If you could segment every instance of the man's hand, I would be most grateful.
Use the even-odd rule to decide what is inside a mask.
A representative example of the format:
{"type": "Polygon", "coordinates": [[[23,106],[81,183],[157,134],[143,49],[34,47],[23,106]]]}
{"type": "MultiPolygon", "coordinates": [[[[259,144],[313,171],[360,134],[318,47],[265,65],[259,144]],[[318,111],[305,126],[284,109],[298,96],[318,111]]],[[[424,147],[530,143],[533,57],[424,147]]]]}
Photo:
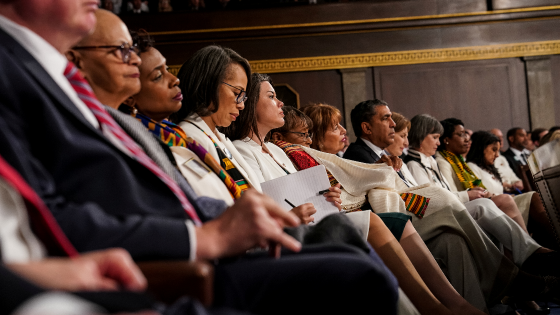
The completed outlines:
{"type": "Polygon", "coordinates": [[[233,205],[217,218],[206,223],[196,229],[197,237],[197,259],[213,259],[236,255],[256,246],[266,247],[272,244],[277,244],[293,251],[301,250],[301,244],[290,236],[283,232],[283,227],[300,225],[299,219],[292,213],[284,210],[270,198],[250,188],[233,205]]]}
{"type": "Polygon", "coordinates": [[[395,156],[382,155],[380,159],[376,162],[374,163],[380,163],[378,164],[384,163],[388,165],[388,166],[392,166],[395,171],[399,171],[402,167],[402,161],[399,157],[395,156]]]}
{"type": "Polygon", "coordinates": [[[306,203],[292,209],[291,212],[295,214],[300,220],[303,224],[308,224],[314,221],[314,217],[312,215],[316,213],[317,211],[312,203],[306,203]]]}
{"type": "Polygon", "coordinates": [[[142,290],[146,288],[147,284],[146,280],[127,252],[122,249],[112,249],[101,251],[88,253],[74,259],[62,258],[50,258],[39,261],[35,261],[26,263],[19,263],[5,264],[8,268],[40,286],[49,289],[72,291],[92,291],[117,290],[121,287],[131,290],[142,290]]]}
{"type": "Polygon", "coordinates": [[[339,212],[342,208],[341,203],[342,203],[341,196],[341,184],[339,183],[334,186],[329,188],[329,192],[325,193],[324,195],[329,202],[333,203],[339,210],[339,212]]]}

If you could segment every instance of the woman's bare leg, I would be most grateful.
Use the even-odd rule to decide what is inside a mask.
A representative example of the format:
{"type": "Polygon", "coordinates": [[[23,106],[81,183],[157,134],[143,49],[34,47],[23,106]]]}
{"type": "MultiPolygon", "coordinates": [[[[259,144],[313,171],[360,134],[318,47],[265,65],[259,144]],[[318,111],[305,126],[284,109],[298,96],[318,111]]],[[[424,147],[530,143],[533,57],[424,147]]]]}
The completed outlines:
{"type": "Polygon", "coordinates": [[[496,206],[517,223],[524,231],[528,233],[526,225],[523,219],[522,215],[513,199],[510,195],[502,194],[503,195],[498,195],[491,198],[491,199],[496,205],[496,206]]]}
{"type": "MultiPolygon", "coordinates": [[[[399,243],[394,237],[390,231],[379,217],[373,213],[370,214],[370,227],[368,237],[368,241],[376,251],[381,258],[396,277],[400,286],[421,314],[485,314],[471,307],[477,312],[452,312],[438,300],[426,285],[414,267],[414,266],[399,243]]],[[[436,265],[439,271],[439,266],[436,265]]]]}
{"type": "Polygon", "coordinates": [[[464,299],[453,287],[444,274],[421,238],[409,220],[406,225],[402,236],[400,242],[403,249],[425,283],[438,300],[442,303],[455,314],[485,314],[473,306],[464,299]]]}

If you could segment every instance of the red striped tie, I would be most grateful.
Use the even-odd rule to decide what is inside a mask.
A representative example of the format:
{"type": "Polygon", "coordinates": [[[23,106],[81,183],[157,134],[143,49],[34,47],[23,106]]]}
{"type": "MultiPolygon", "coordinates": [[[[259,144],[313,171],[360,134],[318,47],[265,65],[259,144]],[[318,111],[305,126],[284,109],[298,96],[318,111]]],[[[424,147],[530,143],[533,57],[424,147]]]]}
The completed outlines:
{"type": "Polygon", "coordinates": [[[65,70],[64,74],[77,93],[79,97],[93,113],[99,122],[101,129],[111,133],[122,143],[128,154],[151,171],[170,188],[179,200],[183,208],[196,225],[201,225],[201,222],[192,205],[188,200],[183,192],[177,184],[164,172],[158,167],[152,159],[148,157],[145,153],[113,119],[108,113],[100,102],[96,98],[89,84],[81,75],[73,63],[69,62],[65,70]]]}
{"type": "Polygon", "coordinates": [[[4,159],[0,157],[0,178],[2,178],[16,190],[22,197],[25,202],[30,222],[34,232],[46,247],[50,255],[77,257],[78,253],[62,231],[50,211],[35,192],[25,181],[4,159]]]}

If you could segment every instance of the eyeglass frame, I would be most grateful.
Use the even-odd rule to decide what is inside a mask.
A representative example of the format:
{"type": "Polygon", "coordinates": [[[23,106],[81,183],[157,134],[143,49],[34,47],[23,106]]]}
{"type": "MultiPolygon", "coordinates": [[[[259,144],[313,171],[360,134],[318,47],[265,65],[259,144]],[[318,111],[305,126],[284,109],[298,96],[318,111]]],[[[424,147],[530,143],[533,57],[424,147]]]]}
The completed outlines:
{"type": "Polygon", "coordinates": [[[313,135],[313,132],[309,132],[305,133],[301,132],[287,131],[285,132],[290,133],[297,134],[299,136],[304,138],[305,139],[310,138],[308,139],[312,139],[313,135]]]}
{"type": "Polygon", "coordinates": [[[132,45],[129,45],[128,43],[124,43],[120,45],[110,45],[88,46],[81,46],[73,47],[72,49],[78,50],[82,49],[86,50],[105,49],[113,48],[115,50],[113,51],[120,50],[121,56],[123,63],[129,63],[131,58],[131,53],[133,52],[137,54],[138,56],[139,52],[139,49],[136,43],[132,45]]]}
{"type": "Polygon", "coordinates": [[[244,90],[238,87],[233,86],[223,81],[221,81],[221,83],[236,89],[240,91],[242,91],[237,95],[236,99],[236,103],[239,104],[246,101],[248,97],[247,96],[247,92],[244,90]],[[242,98],[242,100],[239,99],[242,98]]]}
{"type": "Polygon", "coordinates": [[[454,132],[453,131],[453,135],[456,135],[461,138],[468,138],[469,136],[467,132],[459,133],[461,134],[454,132]]]}

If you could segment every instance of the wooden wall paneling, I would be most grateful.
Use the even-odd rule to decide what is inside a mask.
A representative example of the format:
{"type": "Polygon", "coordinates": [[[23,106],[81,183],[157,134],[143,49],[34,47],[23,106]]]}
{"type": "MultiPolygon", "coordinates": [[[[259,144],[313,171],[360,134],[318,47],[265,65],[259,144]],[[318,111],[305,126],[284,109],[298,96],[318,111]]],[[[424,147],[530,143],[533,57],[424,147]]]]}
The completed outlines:
{"type": "Polygon", "coordinates": [[[499,128],[505,131],[514,126],[529,128],[526,85],[524,75],[523,62],[517,58],[506,59],[458,62],[438,64],[380,67],[374,68],[374,84],[376,97],[387,101],[391,109],[404,115],[409,119],[418,114],[428,113],[440,120],[451,117],[459,118],[465,122],[467,128],[475,130],[499,128]]]}
{"type": "Polygon", "coordinates": [[[422,16],[465,13],[486,11],[486,0],[412,0],[404,1],[365,1],[350,3],[336,3],[316,5],[256,9],[184,12],[137,15],[123,15],[122,18],[128,26],[134,29],[148,27],[150,32],[229,28],[236,27],[249,27],[309,23],[322,23],[336,21],[345,21],[422,16]]]}
{"type": "Polygon", "coordinates": [[[270,75],[274,83],[283,84],[288,84],[299,94],[301,107],[305,107],[311,103],[322,102],[336,107],[343,112],[343,99],[341,75],[337,70],[329,70],[327,71],[314,71],[294,73],[280,73],[270,75]]]}
{"type": "Polygon", "coordinates": [[[552,81],[554,94],[555,120],[555,125],[560,125],[560,55],[552,55],[551,58],[551,65],[552,81]]]}
{"type": "Polygon", "coordinates": [[[534,56],[523,58],[525,65],[528,98],[529,106],[531,129],[542,127],[549,128],[555,125],[554,93],[553,88],[550,56],[534,56]]]}
{"type": "Polygon", "coordinates": [[[219,40],[172,42],[159,41],[156,35],[156,46],[168,60],[168,64],[173,65],[181,64],[198,49],[214,43],[232,48],[249,60],[278,59],[306,57],[327,56],[430,49],[478,46],[556,40],[560,39],[560,15],[554,18],[532,21],[513,21],[500,23],[456,25],[450,26],[372,31],[365,32],[321,34],[298,36],[244,38],[226,38],[219,40]]]}
{"type": "Polygon", "coordinates": [[[491,0],[491,10],[512,9],[519,8],[534,7],[541,6],[558,5],[560,4],[560,0],[533,0],[529,1],[525,0],[491,0]]]}

